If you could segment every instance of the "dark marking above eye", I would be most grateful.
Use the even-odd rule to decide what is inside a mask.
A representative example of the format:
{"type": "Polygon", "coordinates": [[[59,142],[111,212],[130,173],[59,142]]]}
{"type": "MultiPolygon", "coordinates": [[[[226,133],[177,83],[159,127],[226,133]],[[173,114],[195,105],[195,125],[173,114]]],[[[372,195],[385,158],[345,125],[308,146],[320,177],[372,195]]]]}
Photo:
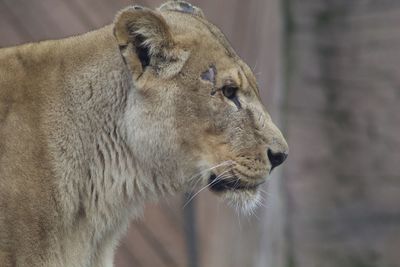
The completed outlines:
{"type": "Polygon", "coordinates": [[[207,81],[211,82],[214,86],[216,83],[216,79],[217,71],[214,65],[211,65],[208,70],[207,70],[201,74],[201,79],[207,81]]]}

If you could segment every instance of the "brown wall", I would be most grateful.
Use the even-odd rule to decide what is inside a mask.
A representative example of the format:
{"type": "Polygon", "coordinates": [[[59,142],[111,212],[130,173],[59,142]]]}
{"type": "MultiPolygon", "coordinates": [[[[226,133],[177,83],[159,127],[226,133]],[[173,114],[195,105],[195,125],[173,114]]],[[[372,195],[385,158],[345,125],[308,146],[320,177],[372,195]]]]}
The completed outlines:
{"type": "Polygon", "coordinates": [[[400,107],[399,103],[400,97],[400,1],[379,1],[349,0],[329,1],[311,1],[289,0],[287,4],[289,43],[287,50],[288,68],[287,129],[291,148],[290,161],[285,172],[285,183],[287,187],[288,213],[288,238],[290,246],[287,257],[289,266],[308,267],[312,266],[341,267],[379,267],[400,266],[400,107]]]}

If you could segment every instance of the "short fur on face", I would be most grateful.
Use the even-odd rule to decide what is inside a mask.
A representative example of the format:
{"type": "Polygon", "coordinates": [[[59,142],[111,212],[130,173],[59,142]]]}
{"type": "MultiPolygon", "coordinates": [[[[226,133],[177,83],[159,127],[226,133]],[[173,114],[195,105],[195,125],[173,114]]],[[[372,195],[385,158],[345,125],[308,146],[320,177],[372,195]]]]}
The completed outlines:
{"type": "Polygon", "coordinates": [[[85,267],[90,266],[112,266],[114,249],[132,217],[138,217],[145,202],[169,194],[206,187],[244,210],[252,209],[259,199],[258,187],[266,178],[272,169],[283,161],[287,154],[288,147],[281,133],[273,123],[261,102],[255,77],[250,69],[237,55],[219,29],[206,20],[201,9],[183,1],[171,1],[154,10],[138,6],[130,6],[118,13],[113,24],[79,36],[63,39],[0,49],[0,263],[4,266],[34,267],[67,266],[85,267]]]}

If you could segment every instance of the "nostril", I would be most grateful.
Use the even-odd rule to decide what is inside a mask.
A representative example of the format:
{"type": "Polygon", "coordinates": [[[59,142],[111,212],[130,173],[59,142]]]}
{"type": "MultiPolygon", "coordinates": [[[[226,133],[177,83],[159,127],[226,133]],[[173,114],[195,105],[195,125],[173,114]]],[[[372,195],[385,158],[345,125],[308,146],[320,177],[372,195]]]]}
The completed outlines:
{"type": "Polygon", "coordinates": [[[268,150],[267,154],[272,166],[271,170],[276,167],[280,165],[285,161],[288,156],[288,154],[287,153],[277,152],[273,153],[271,149],[268,149],[268,150]]]}

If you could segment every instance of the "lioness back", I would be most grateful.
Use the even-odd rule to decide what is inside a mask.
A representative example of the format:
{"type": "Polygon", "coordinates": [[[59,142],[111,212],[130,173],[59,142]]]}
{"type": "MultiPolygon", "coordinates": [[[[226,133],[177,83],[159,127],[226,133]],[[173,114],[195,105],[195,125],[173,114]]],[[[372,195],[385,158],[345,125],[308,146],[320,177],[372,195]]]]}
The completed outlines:
{"type": "Polygon", "coordinates": [[[63,266],[82,267],[112,267],[115,247],[131,219],[138,217],[145,202],[180,192],[206,187],[246,213],[255,208],[260,200],[260,187],[271,171],[286,159],[288,150],[287,143],[261,103],[258,86],[254,74],[235,52],[220,30],[208,21],[200,9],[183,1],[169,1],[156,10],[132,5],[118,13],[113,24],[86,34],[65,39],[0,49],[0,266],[37,267],[63,266]]]}
{"type": "Polygon", "coordinates": [[[64,105],[63,92],[66,88],[65,81],[82,62],[75,59],[88,60],[97,52],[103,49],[104,42],[100,42],[100,46],[88,46],[86,42],[97,43],[109,29],[105,28],[97,32],[88,34],[84,37],[77,37],[68,39],[44,42],[0,49],[0,211],[0,266],[42,266],[48,257],[52,237],[56,231],[60,231],[63,218],[60,212],[58,191],[53,164],[54,160],[49,147],[49,140],[56,125],[52,124],[59,119],[58,124],[62,125],[65,118],[54,114],[53,121],[49,121],[48,114],[52,112],[53,105],[64,105]]]}
{"type": "Polygon", "coordinates": [[[48,165],[48,153],[42,127],[41,109],[44,100],[41,95],[42,92],[38,86],[40,79],[47,75],[46,71],[40,74],[36,64],[43,65],[41,69],[46,70],[46,64],[41,64],[32,58],[33,44],[14,48],[0,49],[0,211],[0,266],[18,266],[22,263],[32,261],[35,265],[35,259],[23,258],[28,255],[35,254],[42,258],[44,251],[47,251],[49,244],[47,236],[54,230],[55,222],[49,218],[56,218],[56,212],[52,187],[54,186],[51,169],[48,165]]]}

